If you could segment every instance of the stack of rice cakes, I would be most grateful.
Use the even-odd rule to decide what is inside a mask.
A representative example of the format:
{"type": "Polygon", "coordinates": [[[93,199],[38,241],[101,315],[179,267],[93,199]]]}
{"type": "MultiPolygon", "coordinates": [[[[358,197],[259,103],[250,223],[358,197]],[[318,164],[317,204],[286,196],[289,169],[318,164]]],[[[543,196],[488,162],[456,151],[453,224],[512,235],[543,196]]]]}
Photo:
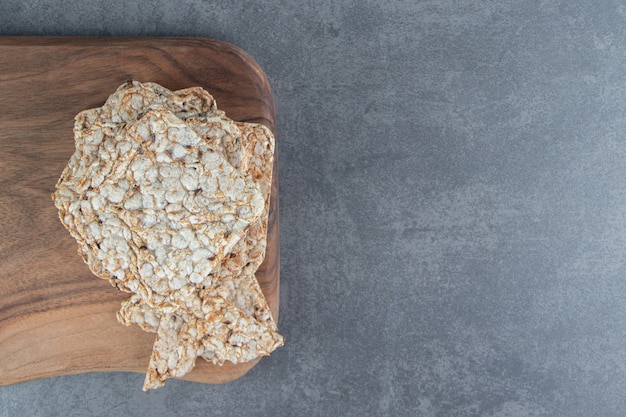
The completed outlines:
{"type": "Polygon", "coordinates": [[[161,387],[169,377],[181,377],[193,369],[197,356],[216,364],[245,362],[269,353],[284,343],[254,274],[265,257],[274,146],[273,134],[264,125],[234,122],[218,109],[214,98],[202,88],[194,87],[173,92],[157,84],[132,81],[121,85],[102,107],[81,112],[76,117],[74,130],[76,149],[57,184],[53,198],[62,222],[79,244],[79,252],[94,274],[123,291],[133,294],[122,306],[116,317],[121,324],[138,324],[144,331],[157,333],[143,390],[161,387]]]}

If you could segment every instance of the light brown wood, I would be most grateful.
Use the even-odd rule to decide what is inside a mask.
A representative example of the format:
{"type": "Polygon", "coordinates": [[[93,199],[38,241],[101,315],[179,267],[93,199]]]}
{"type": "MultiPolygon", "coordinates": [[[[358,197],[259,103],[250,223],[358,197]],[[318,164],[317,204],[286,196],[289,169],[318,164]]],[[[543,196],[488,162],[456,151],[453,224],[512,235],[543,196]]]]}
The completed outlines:
{"type": "MultiPolygon", "coordinates": [[[[74,149],[72,129],[74,115],[82,110],[99,106],[123,82],[130,79],[156,82],[170,89],[176,89],[199,85],[211,91],[220,107],[234,120],[262,123],[274,131],[275,123],[273,99],[265,74],[245,52],[231,45],[215,40],[192,38],[146,38],[0,37],[0,226],[2,233],[0,240],[0,386],[47,377],[95,371],[146,372],[154,336],[135,327],[126,327],[117,323],[115,316],[121,301],[128,296],[93,276],[77,253],[77,245],[60,223],[50,196],[58,178],[74,149]]],[[[279,271],[278,182],[275,162],[266,259],[256,275],[274,315],[278,319],[279,271]]],[[[242,376],[258,362],[218,367],[198,359],[196,367],[185,379],[207,383],[224,383],[242,376]]]]}

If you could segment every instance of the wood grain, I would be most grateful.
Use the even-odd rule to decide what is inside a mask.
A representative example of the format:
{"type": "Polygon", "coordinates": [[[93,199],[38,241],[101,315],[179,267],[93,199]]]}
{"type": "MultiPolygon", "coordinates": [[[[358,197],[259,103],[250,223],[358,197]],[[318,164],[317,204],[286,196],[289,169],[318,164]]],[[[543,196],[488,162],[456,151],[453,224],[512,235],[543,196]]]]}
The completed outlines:
{"type": "MultiPolygon", "coordinates": [[[[252,58],[236,47],[216,40],[192,38],[138,38],[0,37],[0,202],[0,323],[0,386],[41,378],[86,372],[105,371],[146,372],[154,336],[135,327],[126,327],[117,323],[115,314],[126,295],[93,276],[77,253],[77,245],[60,223],[50,196],[57,180],[74,149],[72,129],[74,116],[82,110],[100,106],[119,85],[130,79],[156,82],[172,90],[192,86],[202,86],[213,94],[221,108],[234,120],[262,123],[274,131],[275,121],[273,100],[266,76],[252,58]]],[[[278,318],[279,292],[279,231],[277,174],[275,161],[266,258],[257,276],[274,316],[278,318]]],[[[196,368],[185,379],[207,383],[224,383],[242,376],[259,361],[236,365],[227,363],[222,368],[198,359],[196,368]]]]}

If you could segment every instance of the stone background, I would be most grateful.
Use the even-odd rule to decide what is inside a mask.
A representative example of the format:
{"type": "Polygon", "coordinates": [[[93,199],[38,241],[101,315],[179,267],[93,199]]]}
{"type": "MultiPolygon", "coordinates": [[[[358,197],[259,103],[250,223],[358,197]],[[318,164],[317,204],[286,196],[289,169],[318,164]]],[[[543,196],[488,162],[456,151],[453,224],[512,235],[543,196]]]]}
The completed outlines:
{"type": "Polygon", "coordinates": [[[0,0],[0,35],[204,36],[230,42],[252,54],[268,75],[275,95],[280,160],[282,283],[280,328],[288,343],[238,381],[221,387],[174,381],[156,392],[141,393],[142,374],[87,374],[49,379],[0,388],[1,416],[511,416],[624,416],[626,412],[626,187],[626,7],[622,1],[498,0],[287,1],[281,0],[206,2],[199,0],[134,2],[123,0],[0,0]]]}

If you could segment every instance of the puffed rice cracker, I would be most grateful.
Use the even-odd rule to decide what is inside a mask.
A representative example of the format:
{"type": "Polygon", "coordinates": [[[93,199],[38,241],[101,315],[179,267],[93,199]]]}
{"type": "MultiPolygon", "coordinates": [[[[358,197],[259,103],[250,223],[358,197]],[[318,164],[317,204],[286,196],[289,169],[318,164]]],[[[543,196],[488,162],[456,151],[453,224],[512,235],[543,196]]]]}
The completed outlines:
{"type": "Polygon", "coordinates": [[[263,125],[234,122],[218,109],[213,97],[203,89],[195,87],[173,92],[157,84],[132,81],[121,85],[102,107],[81,112],[76,117],[74,132],[76,149],[57,184],[53,199],[62,222],[79,244],[79,252],[95,276],[108,280],[119,289],[133,294],[122,306],[117,316],[120,324],[137,324],[144,330],[157,334],[143,390],[162,386],[169,377],[182,377],[192,369],[198,356],[216,364],[245,362],[269,353],[284,344],[254,274],[265,254],[274,145],[273,134],[263,125]]]}

